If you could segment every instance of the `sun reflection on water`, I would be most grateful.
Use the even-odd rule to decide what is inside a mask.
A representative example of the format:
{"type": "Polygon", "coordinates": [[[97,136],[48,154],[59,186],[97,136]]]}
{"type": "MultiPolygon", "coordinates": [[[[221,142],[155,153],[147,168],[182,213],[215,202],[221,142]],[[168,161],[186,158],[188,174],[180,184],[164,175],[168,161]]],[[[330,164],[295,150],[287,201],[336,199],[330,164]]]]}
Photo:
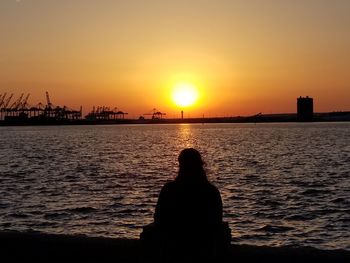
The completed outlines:
{"type": "Polygon", "coordinates": [[[180,149],[187,148],[195,147],[196,145],[196,141],[193,135],[193,132],[191,126],[188,124],[183,124],[179,125],[178,133],[179,141],[179,147],[180,149]]]}

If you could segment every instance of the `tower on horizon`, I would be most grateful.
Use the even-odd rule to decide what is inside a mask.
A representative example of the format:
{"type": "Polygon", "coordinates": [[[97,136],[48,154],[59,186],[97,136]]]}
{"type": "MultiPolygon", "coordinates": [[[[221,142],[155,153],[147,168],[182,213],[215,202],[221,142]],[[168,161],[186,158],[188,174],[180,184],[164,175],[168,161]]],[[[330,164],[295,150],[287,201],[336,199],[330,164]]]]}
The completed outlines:
{"type": "Polygon", "coordinates": [[[297,98],[297,115],[298,121],[312,121],[313,119],[313,98],[307,96],[305,97],[301,97],[297,98]]]}

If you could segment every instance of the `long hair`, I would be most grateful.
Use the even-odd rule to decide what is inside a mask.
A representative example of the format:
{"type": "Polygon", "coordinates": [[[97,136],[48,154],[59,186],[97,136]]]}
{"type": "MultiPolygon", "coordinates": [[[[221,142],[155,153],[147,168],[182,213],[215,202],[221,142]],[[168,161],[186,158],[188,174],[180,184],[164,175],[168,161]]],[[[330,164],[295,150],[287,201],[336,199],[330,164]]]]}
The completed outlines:
{"type": "Polygon", "coordinates": [[[204,167],[203,167],[205,163],[203,161],[200,154],[196,149],[192,148],[186,148],[180,152],[178,159],[179,163],[179,170],[178,175],[175,180],[178,182],[185,183],[207,183],[208,181],[204,167]]]}

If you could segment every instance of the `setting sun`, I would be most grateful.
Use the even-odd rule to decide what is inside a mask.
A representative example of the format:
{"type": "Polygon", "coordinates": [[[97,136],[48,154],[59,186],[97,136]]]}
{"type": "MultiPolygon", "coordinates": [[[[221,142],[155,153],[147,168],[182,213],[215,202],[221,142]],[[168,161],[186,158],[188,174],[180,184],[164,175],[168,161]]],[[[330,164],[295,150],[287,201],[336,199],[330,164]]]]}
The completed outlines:
{"type": "Polygon", "coordinates": [[[197,101],[198,97],[198,92],[195,86],[191,84],[187,83],[180,83],[176,85],[175,86],[172,94],[172,98],[176,105],[183,107],[191,106],[192,105],[197,101]]]}

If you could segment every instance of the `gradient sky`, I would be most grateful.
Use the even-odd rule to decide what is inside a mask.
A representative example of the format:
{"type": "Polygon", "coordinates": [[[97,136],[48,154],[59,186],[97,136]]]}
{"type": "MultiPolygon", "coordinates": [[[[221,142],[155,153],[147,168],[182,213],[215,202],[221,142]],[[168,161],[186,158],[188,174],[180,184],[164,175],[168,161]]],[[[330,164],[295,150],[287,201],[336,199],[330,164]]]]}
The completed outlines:
{"type": "Polygon", "coordinates": [[[178,81],[192,82],[200,91],[200,101],[194,106],[185,110],[185,117],[231,115],[248,115],[260,112],[267,113],[296,112],[296,97],[308,95],[314,97],[315,111],[319,112],[343,110],[350,110],[350,1],[296,0],[292,1],[176,0],[104,0],[0,0],[0,93],[31,93],[30,104],[45,102],[45,91],[49,91],[53,104],[75,108],[83,105],[85,113],[96,105],[113,106],[130,113],[131,118],[156,108],[166,113],[170,117],[178,117],[180,109],[171,102],[170,95],[172,86],[178,81]]]}

